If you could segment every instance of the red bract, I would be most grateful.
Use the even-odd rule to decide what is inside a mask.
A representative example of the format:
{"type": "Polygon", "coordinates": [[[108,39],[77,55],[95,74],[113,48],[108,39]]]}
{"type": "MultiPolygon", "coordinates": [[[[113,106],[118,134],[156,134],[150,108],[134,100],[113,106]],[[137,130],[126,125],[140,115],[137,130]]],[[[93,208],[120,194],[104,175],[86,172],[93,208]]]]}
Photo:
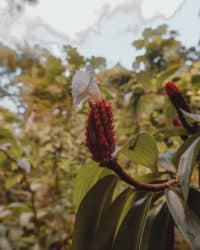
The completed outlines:
{"type": "MultiPolygon", "coordinates": [[[[192,124],[192,125],[187,122],[182,111],[183,110],[190,113],[190,109],[188,104],[186,100],[180,90],[175,84],[174,82],[170,81],[166,83],[164,87],[169,98],[171,102],[174,106],[176,110],[178,117],[179,120],[184,128],[190,133],[194,133],[197,131],[197,127],[195,123],[192,124]]],[[[177,122],[176,125],[178,124],[177,122]]]]}
{"type": "Polygon", "coordinates": [[[170,100],[177,110],[183,109],[184,110],[188,112],[190,112],[190,109],[187,103],[187,102],[182,94],[180,90],[176,85],[174,82],[170,81],[166,83],[164,87],[168,96],[169,96],[170,100]]]}
{"type": "Polygon", "coordinates": [[[92,155],[93,160],[94,160],[101,163],[110,160],[115,149],[115,141],[113,129],[113,116],[110,102],[102,100],[103,101],[101,101],[97,103],[90,103],[90,110],[87,124],[86,133],[86,145],[90,151],[92,155]]]}
{"type": "Polygon", "coordinates": [[[175,116],[172,118],[172,122],[174,126],[178,127],[182,127],[182,123],[180,121],[177,116],[175,116]]]}
{"type": "Polygon", "coordinates": [[[179,88],[176,86],[174,82],[170,81],[168,81],[165,85],[165,87],[166,91],[169,96],[174,93],[180,93],[181,92],[179,88]]]}

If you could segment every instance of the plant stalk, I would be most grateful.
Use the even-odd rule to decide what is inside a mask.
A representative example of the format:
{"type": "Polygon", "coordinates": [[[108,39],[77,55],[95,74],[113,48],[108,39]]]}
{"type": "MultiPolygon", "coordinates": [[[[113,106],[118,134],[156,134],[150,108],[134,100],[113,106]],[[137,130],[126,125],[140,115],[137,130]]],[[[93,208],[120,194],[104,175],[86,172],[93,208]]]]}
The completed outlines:
{"type": "Polygon", "coordinates": [[[137,180],[126,173],[117,162],[115,159],[111,159],[110,161],[104,162],[100,164],[102,167],[106,167],[110,169],[116,173],[119,177],[122,180],[128,184],[134,187],[139,190],[143,190],[155,192],[161,191],[174,185],[178,183],[179,182],[175,179],[172,179],[166,182],[160,183],[151,183],[153,184],[147,183],[143,183],[137,180]]]}

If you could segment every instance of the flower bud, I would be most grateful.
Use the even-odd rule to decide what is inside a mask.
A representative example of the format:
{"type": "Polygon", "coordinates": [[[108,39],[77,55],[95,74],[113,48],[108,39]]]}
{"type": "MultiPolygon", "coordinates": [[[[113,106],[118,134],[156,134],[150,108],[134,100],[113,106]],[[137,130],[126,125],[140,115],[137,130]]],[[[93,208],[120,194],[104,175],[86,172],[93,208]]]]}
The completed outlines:
{"type": "Polygon", "coordinates": [[[177,112],[178,116],[178,118],[184,128],[190,133],[195,133],[196,129],[196,125],[194,124],[190,125],[185,118],[183,113],[182,110],[183,110],[190,113],[190,109],[188,104],[186,100],[180,90],[175,84],[174,82],[170,81],[168,81],[165,85],[164,87],[168,96],[170,100],[174,106],[177,112]]]}
{"type": "Polygon", "coordinates": [[[92,155],[93,160],[94,160],[101,163],[110,160],[115,149],[115,141],[113,128],[113,116],[111,107],[111,103],[107,101],[101,100],[100,102],[94,103],[90,102],[90,110],[87,124],[86,133],[86,141],[85,143],[92,155]]]}
{"type": "Polygon", "coordinates": [[[167,94],[170,99],[170,100],[175,107],[175,108],[180,110],[181,109],[186,110],[184,111],[190,112],[190,109],[188,105],[186,100],[180,90],[175,84],[174,82],[170,81],[165,84],[165,89],[167,94]]]}

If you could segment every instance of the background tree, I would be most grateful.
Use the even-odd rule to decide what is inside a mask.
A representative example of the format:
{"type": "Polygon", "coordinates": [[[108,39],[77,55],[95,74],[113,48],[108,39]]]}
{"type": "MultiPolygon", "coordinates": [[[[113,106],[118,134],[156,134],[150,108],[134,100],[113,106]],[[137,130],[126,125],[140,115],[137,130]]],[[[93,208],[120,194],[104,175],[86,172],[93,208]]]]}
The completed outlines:
{"type": "Polygon", "coordinates": [[[199,56],[199,51],[194,47],[187,49],[178,39],[178,32],[173,30],[168,29],[167,25],[161,25],[154,29],[150,28],[145,29],[142,34],[142,38],[137,40],[132,43],[135,48],[142,51],[142,55],[137,56],[133,66],[135,70],[142,69],[148,71],[153,75],[161,72],[171,67],[172,68],[178,65],[179,67],[185,63],[194,62],[192,61],[198,60],[199,56]]]}
{"type": "MultiPolygon", "coordinates": [[[[141,44],[137,41],[135,45],[145,51],[141,58],[136,58],[135,62],[140,68],[129,70],[118,64],[111,69],[106,68],[106,60],[101,57],[94,57],[84,58],[76,48],[66,45],[63,50],[67,58],[63,61],[38,46],[23,48],[19,46],[14,50],[1,44],[0,53],[0,85],[2,105],[0,112],[0,195],[1,208],[0,213],[0,249],[69,249],[76,212],[84,196],[92,195],[92,200],[102,208],[109,203],[112,193],[107,193],[107,203],[94,193],[88,192],[96,182],[97,190],[101,190],[102,194],[101,198],[104,199],[104,191],[114,188],[116,179],[111,172],[100,167],[90,159],[90,154],[84,145],[84,131],[88,110],[87,102],[83,102],[82,107],[77,111],[72,107],[71,86],[71,80],[75,71],[80,68],[94,69],[97,73],[100,88],[104,98],[111,100],[114,112],[114,122],[117,139],[118,158],[120,163],[128,173],[143,182],[162,181],[173,176],[179,158],[194,141],[195,135],[188,135],[182,127],[177,127],[172,120],[177,117],[175,109],[163,92],[163,83],[172,79],[182,91],[191,107],[192,112],[197,114],[200,110],[199,88],[200,84],[200,61],[198,49],[186,49],[177,39],[177,33],[168,31],[166,26],[162,26],[157,29],[147,29],[144,33],[141,44]],[[133,152],[122,145],[132,145],[136,136],[139,143],[133,152]],[[11,102],[14,112],[4,106],[7,101],[11,102]],[[103,176],[107,176],[101,183],[97,182],[103,176]]],[[[151,236],[143,235],[149,244],[142,247],[155,249],[155,238],[164,239],[154,235],[158,231],[169,236],[168,243],[163,244],[166,239],[162,240],[162,247],[175,245],[177,249],[184,249],[179,244],[184,242],[185,248],[189,249],[183,238],[188,241],[188,237],[182,236],[175,228],[175,244],[172,240],[174,224],[169,214],[164,197],[158,195],[152,197],[153,202],[147,218],[146,232],[151,232],[151,236]],[[158,230],[159,225],[166,225],[165,230],[158,230]]],[[[115,196],[119,199],[115,205],[116,213],[109,226],[102,224],[103,232],[95,242],[103,243],[106,239],[104,227],[108,230],[118,230],[122,222],[126,223],[124,217],[129,211],[142,220],[139,211],[144,211],[150,203],[150,197],[140,193],[133,196],[133,192],[121,181],[116,187],[115,196]],[[138,204],[138,209],[129,210],[133,200],[138,204]],[[127,204],[123,213],[119,216],[122,207],[118,205],[127,204]],[[115,228],[116,218],[120,218],[119,225],[115,228]]],[[[198,180],[198,162],[194,164],[194,160],[189,166],[194,169],[192,176],[188,205],[198,216],[199,201],[198,180]]],[[[134,226],[128,232],[139,235],[141,221],[136,221],[133,217],[134,226]]],[[[88,216],[95,215],[94,210],[87,208],[88,216]]],[[[191,116],[187,121],[193,123],[191,116]]],[[[81,218],[87,218],[87,216],[81,214],[81,218]]]]}

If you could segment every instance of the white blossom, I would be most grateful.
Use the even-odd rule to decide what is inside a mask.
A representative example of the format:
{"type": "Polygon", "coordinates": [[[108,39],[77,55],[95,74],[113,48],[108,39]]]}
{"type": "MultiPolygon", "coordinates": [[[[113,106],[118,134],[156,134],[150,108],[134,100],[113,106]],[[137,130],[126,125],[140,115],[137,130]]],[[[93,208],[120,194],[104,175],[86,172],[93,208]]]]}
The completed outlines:
{"type": "Polygon", "coordinates": [[[98,87],[96,78],[95,73],[94,71],[78,70],[73,77],[72,82],[72,91],[73,101],[74,105],[79,105],[84,98],[88,96],[92,99],[91,100],[95,102],[99,100],[100,98],[100,92],[99,87],[98,87]]]}

